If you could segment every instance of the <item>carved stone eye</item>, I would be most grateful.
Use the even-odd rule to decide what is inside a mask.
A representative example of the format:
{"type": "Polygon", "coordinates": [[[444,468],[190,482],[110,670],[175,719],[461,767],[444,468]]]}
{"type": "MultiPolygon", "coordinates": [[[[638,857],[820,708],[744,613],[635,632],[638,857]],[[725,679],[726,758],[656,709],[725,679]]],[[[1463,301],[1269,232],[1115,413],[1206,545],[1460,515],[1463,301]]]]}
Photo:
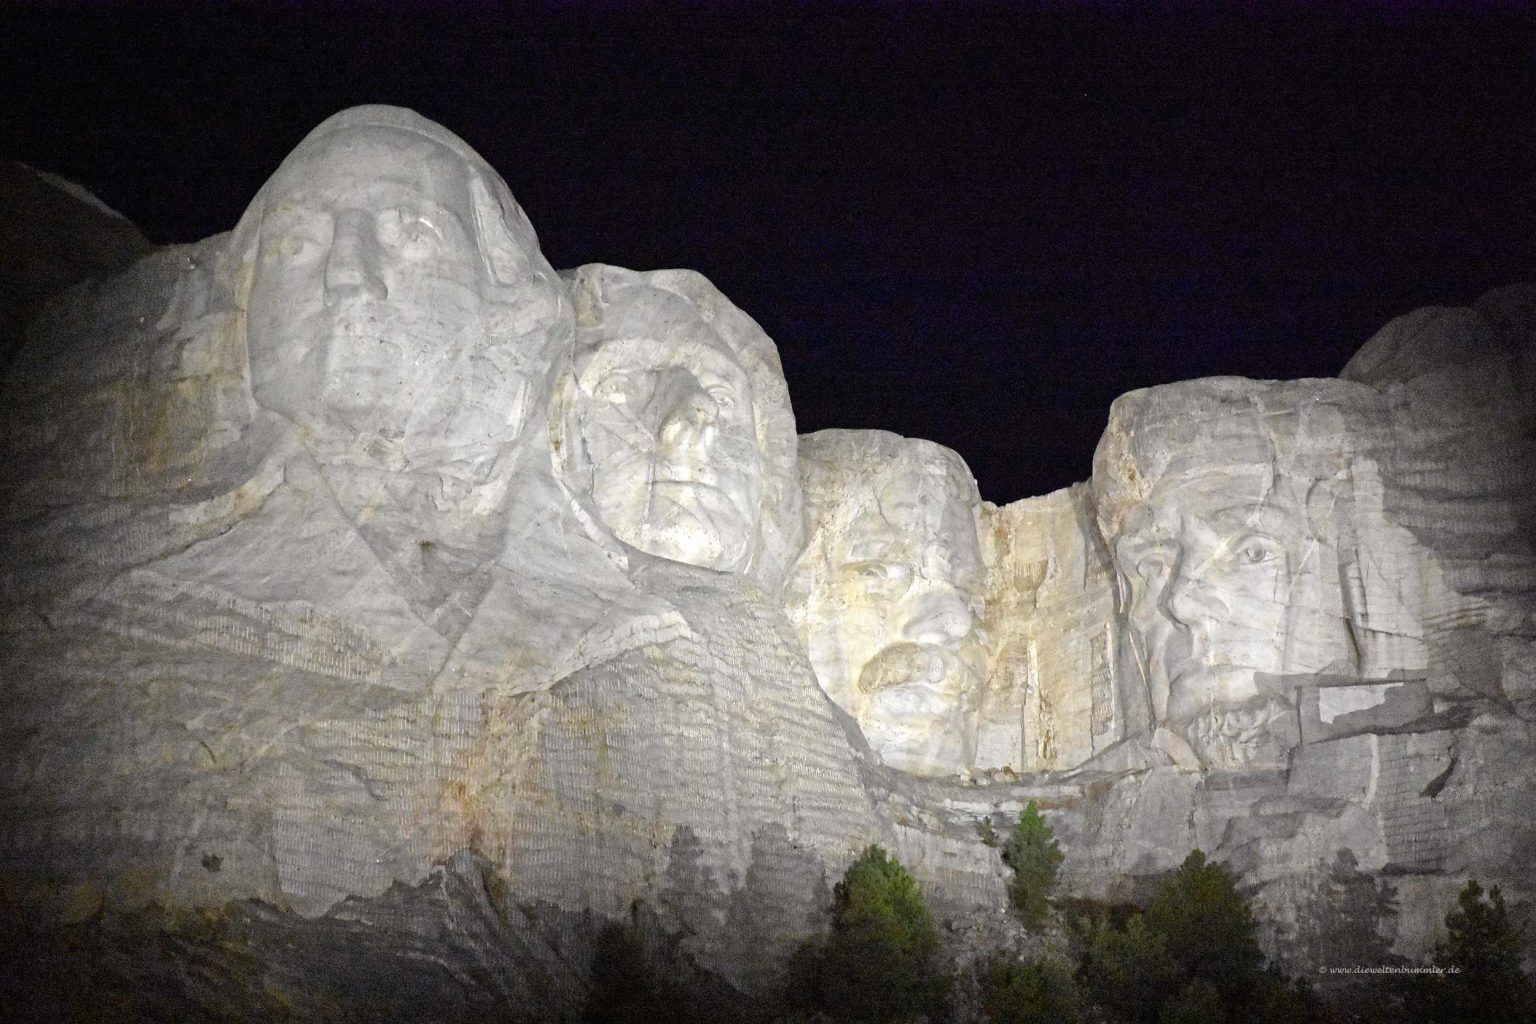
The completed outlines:
{"type": "Polygon", "coordinates": [[[872,560],[851,563],[846,566],[844,570],[867,587],[883,589],[898,585],[903,585],[911,579],[912,571],[910,567],[900,562],[879,561],[872,560]]]}
{"type": "Polygon", "coordinates": [[[1242,564],[1259,564],[1271,561],[1279,556],[1280,550],[1275,544],[1266,538],[1254,536],[1244,540],[1237,546],[1237,559],[1242,564]]]}
{"type": "Polygon", "coordinates": [[[309,262],[321,256],[327,247],[311,226],[295,223],[282,225],[277,238],[264,243],[261,248],[262,261],[266,263],[281,262],[309,262]]]}
{"type": "Polygon", "coordinates": [[[381,242],[405,259],[412,260],[428,259],[438,252],[442,239],[441,233],[430,221],[419,215],[406,210],[392,210],[379,217],[378,230],[381,242]]]}
{"type": "Polygon", "coordinates": [[[711,399],[715,401],[719,409],[724,410],[734,408],[737,403],[737,398],[735,390],[727,384],[710,385],[706,390],[711,399]]]}

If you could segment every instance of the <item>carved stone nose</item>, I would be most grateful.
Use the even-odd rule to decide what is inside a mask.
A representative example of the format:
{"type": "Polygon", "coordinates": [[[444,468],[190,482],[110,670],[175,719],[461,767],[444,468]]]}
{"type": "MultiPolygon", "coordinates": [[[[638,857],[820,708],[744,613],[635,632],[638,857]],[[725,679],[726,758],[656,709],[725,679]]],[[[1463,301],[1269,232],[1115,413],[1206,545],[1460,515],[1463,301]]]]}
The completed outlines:
{"type": "Polygon", "coordinates": [[[331,248],[326,263],[324,284],[326,300],[330,303],[362,296],[378,301],[388,298],[388,290],[379,272],[379,244],[371,217],[364,212],[352,210],[337,214],[331,248]]]}
{"type": "Polygon", "coordinates": [[[672,451],[703,446],[713,439],[715,422],[719,414],[718,403],[695,383],[679,388],[661,422],[657,438],[662,447],[672,451]]]}
{"type": "Polygon", "coordinates": [[[974,622],[968,603],[961,592],[952,589],[944,592],[923,595],[913,602],[912,613],[902,629],[903,639],[919,643],[943,643],[963,638],[971,632],[974,622]]]}
{"type": "Polygon", "coordinates": [[[1176,569],[1164,592],[1163,604],[1168,613],[1176,622],[1188,626],[1217,619],[1229,609],[1214,588],[1197,572],[1193,572],[1181,566],[1176,569]]]}

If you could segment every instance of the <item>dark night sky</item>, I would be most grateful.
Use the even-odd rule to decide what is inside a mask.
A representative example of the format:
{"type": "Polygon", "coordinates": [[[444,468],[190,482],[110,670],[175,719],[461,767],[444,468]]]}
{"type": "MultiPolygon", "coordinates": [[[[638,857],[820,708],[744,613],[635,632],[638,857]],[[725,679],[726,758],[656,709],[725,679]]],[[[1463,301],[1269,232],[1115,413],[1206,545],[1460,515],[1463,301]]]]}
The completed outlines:
{"type": "Polygon", "coordinates": [[[309,128],[340,108],[367,101],[407,105],[457,131],[507,178],[556,267],[598,261],[645,269],[674,265],[702,270],[778,342],[802,432],[828,426],[880,427],[949,444],[967,459],[987,498],[1001,503],[1086,478],[1111,399],[1130,388],[1212,374],[1282,377],[1334,375],[1380,324],[1421,304],[1466,304],[1490,287],[1532,277],[1536,209],[1536,18],[1518,6],[1393,5],[1257,7],[1172,5],[1151,16],[1113,5],[654,7],[290,6],[222,10],[138,3],[117,9],[12,5],[0,15],[0,154],[82,181],[160,242],[189,241],[232,227],[249,197],[309,128]]]}

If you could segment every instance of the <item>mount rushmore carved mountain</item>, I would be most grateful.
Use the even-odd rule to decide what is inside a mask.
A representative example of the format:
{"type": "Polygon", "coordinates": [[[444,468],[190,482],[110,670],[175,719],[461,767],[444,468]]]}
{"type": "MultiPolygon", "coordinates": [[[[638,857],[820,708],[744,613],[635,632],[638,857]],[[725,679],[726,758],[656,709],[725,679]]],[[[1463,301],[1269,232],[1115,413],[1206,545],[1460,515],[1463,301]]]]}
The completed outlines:
{"type": "Polygon", "coordinates": [[[1068,889],[1100,900],[1135,900],[1197,845],[1241,874],[1273,957],[1287,966],[1426,955],[1456,891],[1470,876],[1536,897],[1536,287],[1509,286],[1464,309],[1421,309],[1389,324],[1332,380],[1207,379],[1136,390],[1115,402],[1087,483],[1001,507],[985,504],[959,455],[881,431],[829,430],[799,438],[773,341],[700,274],[591,265],[557,274],[504,181],[454,134],[403,109],[361,106],[330,117],[296,147],[228,235],[154,251],[117,274],[59,292],[33,320],[4,380],[0,680],[0,875],[7,907],[38,934],[87,918],[127,923],[94,983],[156,993],[169,1006],[414,1006],[428,1020],[508,1001],[557,1014],[578,1002],[600,923],[640,917],[726,992],[764,997],[780,982],[790,952],[821,925],[830,884],[870,842],[895,851],[952,923],[997,913],[1005,869],[976,826],[1038,800],[1064,845],[1068,889]],[[130,961],[134,922],[197,912],[223,929],[161,969],[130,961]]]}

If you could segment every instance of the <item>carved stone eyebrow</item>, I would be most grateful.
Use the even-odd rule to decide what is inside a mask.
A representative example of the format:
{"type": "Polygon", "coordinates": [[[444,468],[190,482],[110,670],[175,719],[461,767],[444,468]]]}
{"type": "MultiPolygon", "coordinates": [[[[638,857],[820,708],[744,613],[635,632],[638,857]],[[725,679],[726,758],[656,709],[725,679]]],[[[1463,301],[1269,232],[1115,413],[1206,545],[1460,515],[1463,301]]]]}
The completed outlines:
{"type": "Polygon", "coordinates": [[[1290,506],[1270,501],[1266,502],[1252,502],[1229,506],[1202,517],[1212,526],[1235,530],[1242,530],[1277,533],[1295,529],[1298,512],[1290,506]]]}

